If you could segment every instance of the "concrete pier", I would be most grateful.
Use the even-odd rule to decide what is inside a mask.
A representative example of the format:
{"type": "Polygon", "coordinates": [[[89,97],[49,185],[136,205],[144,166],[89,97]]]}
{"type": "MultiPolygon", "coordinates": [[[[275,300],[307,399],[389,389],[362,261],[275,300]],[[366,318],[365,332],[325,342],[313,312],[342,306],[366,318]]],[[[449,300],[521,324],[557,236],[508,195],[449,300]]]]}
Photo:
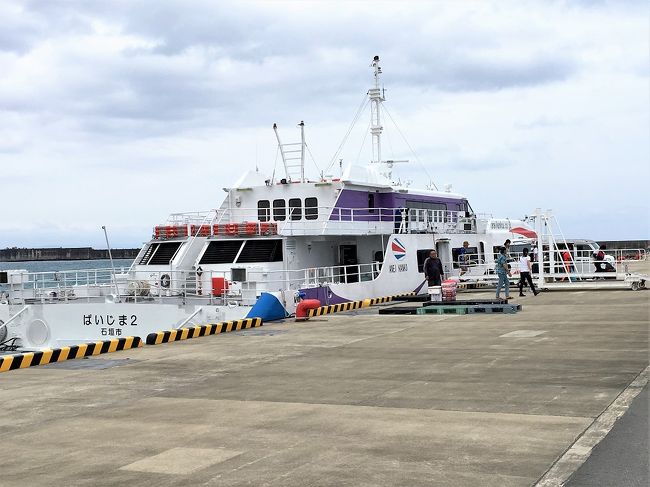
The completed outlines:
{"type": "Polygon", "coordinates": [[[262,328],[109,354],[105,356],[8,372],[0,375],[0,434],[6,447],[0,481],[3,486],[48,485],[93,486],[184,486],[191,485],[220,486],[345,486],[533,486],[611,404],[648,367],[648,331],[650,311],[648,291],[583,291],[544,294],[516,299],[524,308],[517,314],[398,316],[377,315],[375,310],[319,317],[308,322],[265,324],[262,328]]]}

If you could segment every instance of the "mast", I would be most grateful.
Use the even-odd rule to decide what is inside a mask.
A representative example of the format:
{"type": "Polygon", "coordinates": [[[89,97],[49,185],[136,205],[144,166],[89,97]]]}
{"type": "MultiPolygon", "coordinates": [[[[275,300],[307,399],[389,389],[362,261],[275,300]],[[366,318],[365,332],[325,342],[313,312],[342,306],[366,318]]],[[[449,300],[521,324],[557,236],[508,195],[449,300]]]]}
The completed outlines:
{"type": "Polygon", "coordinates": [[[381,135],[383,128],[381,121],[381,104],[385,101],[380,84],[380,76],[382,73],[379,56],[374,56],[371,66],[374,71],[374,87],[368,90],[368,95],[371,102],[371,124],[370,131],[372,135],[372,163],[380,164],[380,174],[392,181],[392,168],[395,163],[408,162],[408,160],[382,160],[381,153],[381,135]]]}
{"type": "Polygon", "coordinates": [[[304,173],[305,159],[305,140],[304,121],[301,121],[299,125],[301,132],[301,146],[300,151],[301,149],[300,158],[300,181],[304,183],[305,181],[304,173]]]}
{"type": "Polygon", "coordinates": [[[371,66],[374,71],[374,87],[369,90],[368,93],[371,103],[371,123],[372,145],[372,156],[373,160],[370,162],[378,163],[382,163],[381,154],[381,134],[383,130],[381,123],[381,103],[385,100],[379,87],[380,77],[382,73],[379,56],[374,56],[371,66]]]}
{"type": "Polygon", "coordinates": [[[278,128],[276,123],[273,124],[273,129],[276,136],[285,171],[287,181],[292,182],[305,182],[304,168],[305,164],[305,151],[306,145],[305,140],[304,121],[301,121],[298,125],[301,131],[301,142],[283,144],[280,138],[278,128]]]}

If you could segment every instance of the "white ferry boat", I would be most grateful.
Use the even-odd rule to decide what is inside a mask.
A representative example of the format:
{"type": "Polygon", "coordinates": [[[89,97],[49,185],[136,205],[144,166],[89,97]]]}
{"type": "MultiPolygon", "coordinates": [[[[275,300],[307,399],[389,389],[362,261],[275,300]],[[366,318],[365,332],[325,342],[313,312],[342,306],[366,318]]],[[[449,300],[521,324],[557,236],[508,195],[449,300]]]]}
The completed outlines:
{"type": "Polygon", "coordinates": [[[522,220],[498,219],[476,214],[465,196],[448,191],[414,188],[392,180],[393,161],[382,159],[381,147],[383,94],[380,85],[381,68],[378,56],[372,62],[374,82],[369,92],[373,160],[365,166],[348,165],[339,178],[328,177],[308,178],[305,174],[304,124],[300,123],[301,142],[283,145],[274,125],[286,174],[280,180],[250,170],[229,188],[220,207],[206,212],[172,213],[164,223],[155,226],[150,241],[145,244],[129,269],[31,273],[21,270],[0,272],[0,343],[27,350],[57,347],[124,336],[146,337],[150,332],[258,316],[266,321],[282,319],[294,314],[298,292],[325,305],[410,292],[426,293],[422,264],[432,248],[437,250],[447,277],[460,275],[457,252],[467,242],[468,267],[464,277],[484,275],[493,268],[494,249],[508,238],[535,237],[535,232],[522,220]]]}

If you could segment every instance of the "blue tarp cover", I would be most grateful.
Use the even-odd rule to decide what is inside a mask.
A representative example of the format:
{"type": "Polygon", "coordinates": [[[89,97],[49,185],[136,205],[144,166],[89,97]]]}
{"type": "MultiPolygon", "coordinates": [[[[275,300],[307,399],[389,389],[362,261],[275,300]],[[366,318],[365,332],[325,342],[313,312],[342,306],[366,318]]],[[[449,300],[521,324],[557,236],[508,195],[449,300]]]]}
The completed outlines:
{"type": "Polygon", "coordinates": [[[257,317],[262,318],[263,321],[269,321],[282,319],[287,316],[285,308],[276,296],[270,293],[264,292],[257,301],[247,315],[247,318],[252,318],[257,317]]]}

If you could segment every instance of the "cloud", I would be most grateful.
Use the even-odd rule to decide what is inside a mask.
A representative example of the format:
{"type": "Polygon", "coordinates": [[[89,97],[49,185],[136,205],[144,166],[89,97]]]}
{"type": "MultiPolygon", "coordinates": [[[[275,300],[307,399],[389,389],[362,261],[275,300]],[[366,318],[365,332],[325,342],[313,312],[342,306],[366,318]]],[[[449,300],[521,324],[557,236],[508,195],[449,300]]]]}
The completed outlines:
{"type": "Polygon", "coordinates": [[[321,3],[309,4],[313,8],[297,9],[293,3],[269,6],[265,4],[196,2],[188,9],[184,2],[147,2],[117,3],[109,8],[101,2],[30,2],[25,16],[38,27],[43,42],[33,44],[22,62],[13,63],[20,76],[12,79],[13,69],[6,83],[25,84],[20,74],[29,71],[35,77],[47,70],[58,75],[33,85],[34,89],[0,101],[0,106],[10,110],[50,109],[57,112],[66,111],[89,117],[95,116],[137,120],[196,120],[220,123],[245,123],[253,121],[232,103],[247,90],[261,109],[281,109],[290,102],[323,110],[325,97],[335,96],[352,86],[365,86],[366,72],[357,68],[376,51],[382,51],[382,57],[394,61],[394,81],[428,89],[456,91],[484,91],[539,84],[566,79],[577,70],[577,63],[570,55],[545,42],[547,52],[541,52],[538,44],[523,52],[494,41],[494,30],[485,28],[476,14],[452,19],[459,30],[471,28],[471,35],[448,34],[446,39],[435,33],[439,25],[415,24],[416,45],[410,48],[415,36],[409,25],[415,19],[395,13],[421,8],[434,15],[436,9],[424,4],[409,7],[388,5],[373,17],[374,28],[359,28],[359,16],[367,16],[365,5],[353,3],[351,9],[326,9],[321,3]],[[64,31],[43,20],[55,17],[74,29],[64,31]],[[315,87],[323,97],[313,97],[315,87]]]}

